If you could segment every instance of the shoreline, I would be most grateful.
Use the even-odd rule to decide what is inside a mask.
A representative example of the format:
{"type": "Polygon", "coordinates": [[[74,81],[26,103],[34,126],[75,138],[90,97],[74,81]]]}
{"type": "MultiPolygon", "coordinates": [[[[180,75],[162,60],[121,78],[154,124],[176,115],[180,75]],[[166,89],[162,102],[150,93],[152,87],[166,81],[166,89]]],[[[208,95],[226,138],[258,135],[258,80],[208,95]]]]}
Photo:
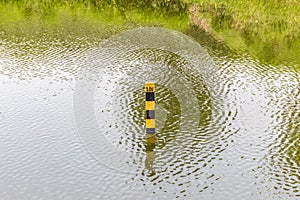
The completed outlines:
{"type": "MultiPolygon", "coordinates": [[[[24,2],[0,3],[0,17],[3,19],[0,23],[0,38],[19,37],[23,37],[38,38],[46,33],[50,37],[58,37],[63,40],[69,37],[91,37],[92,42],[108,37],[123,30],[144,26],[156,26],[168,28],[179,31],[184,32],[192,26],[196,26],[213,36],[217,40],[222,42],[233,51],[243,54],[247,54],[263,63],[270,63],[278,66],[285,65],[300,66],[300,29],[300,21],[299,28],[295,27],[294,33],[284,32],[278,27],[270,31],[266,29],[267,25],[259,24],[247,27],[247,21],[244,25],[234,18],[240,14],[230,8],[229,4],[219,4],[205,3],[201,0],[195,1],[201,3],[191,3],[178,10],[169,5],[162,5],[166,7],[140,9],[121,7],[118,5],[112,5],[109,9],[99,6],[95,8],[93,5],[84,5],[78,2],[72,5],[62,4],[55,4],[55,0],[52,5],[46,6],[38,1],[31,5],[25,0],[24,2]],[[85,35],[88,31],[89,35],[85,35]],[[297,36],[299,30],[299,36],[297,36]]],[[[285,30],[290,29],[285,26],[285,30]]]]}
{"type": "MultiPolygon", "coordinates": [[[[288,26],[284,27],[281,27],[280,23],[284,23],[282,19],[277,21],[256,23],[252,24],[251,20],[245,21],[243,25],[233,16],[234,14],[238,16],[240,13],[236,14],[233,10],[224,5],[213,5],[205,4],[201,5],[195,4],[189,7],[189,18],[191,23],[201,28],[216,39],[222,42],[232,50],[237,52],[246,53],[259,60],[263,63],[279,65],[284,64],[295,65],[300,67],[300,42],[300,17],[288,26]]],[[[299,5],[299,11],[300,9],[300,3],[299,5]]]]}

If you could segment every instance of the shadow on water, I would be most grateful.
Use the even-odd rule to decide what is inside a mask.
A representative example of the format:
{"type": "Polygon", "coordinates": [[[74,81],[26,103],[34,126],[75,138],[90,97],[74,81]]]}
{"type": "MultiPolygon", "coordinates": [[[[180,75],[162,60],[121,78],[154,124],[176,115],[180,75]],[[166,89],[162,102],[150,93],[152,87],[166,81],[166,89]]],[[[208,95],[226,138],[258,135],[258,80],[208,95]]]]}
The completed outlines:
{"type": "Polygon", "coordinates": [[[232,58],[235,54],[237,56],[236,52],[232,51],[230,48],[225,45],[225,43],[218,40],[209,33],[207,32],[203,29],[195,25],[192,25],[192,24],[183,32],[188,35],[197,41],[201,46],[206,47],[206,48],[210,54],[221,57],[226,57],[230,55],[232,58]]]}

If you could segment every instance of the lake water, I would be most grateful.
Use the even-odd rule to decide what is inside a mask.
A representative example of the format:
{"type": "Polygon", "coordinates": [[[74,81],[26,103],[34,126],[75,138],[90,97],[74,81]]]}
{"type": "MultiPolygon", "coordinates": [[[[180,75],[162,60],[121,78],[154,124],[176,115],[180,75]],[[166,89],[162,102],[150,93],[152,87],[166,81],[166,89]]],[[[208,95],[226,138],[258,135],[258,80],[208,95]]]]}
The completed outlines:
{"type": "Polygon", "coordinates": [[[0,193],[1,199],[198,199],[300,199],[300,75],[298,66],[275,66],[263,64],[246,56],[236,56],[219,48],[213,48],[212,41],[207,41],[205,35],[192,38],[181,33],[161,28],[140,28],[122,32],[98,43],[86,43],[84,37],[68,42],[53,38],[26,39],[1,37],[0,46],[0,148],[0,193]],[[144,82],[154,81],[156,85],[156,137],[146,140],[144,112],[145,106],[144,82]]]}

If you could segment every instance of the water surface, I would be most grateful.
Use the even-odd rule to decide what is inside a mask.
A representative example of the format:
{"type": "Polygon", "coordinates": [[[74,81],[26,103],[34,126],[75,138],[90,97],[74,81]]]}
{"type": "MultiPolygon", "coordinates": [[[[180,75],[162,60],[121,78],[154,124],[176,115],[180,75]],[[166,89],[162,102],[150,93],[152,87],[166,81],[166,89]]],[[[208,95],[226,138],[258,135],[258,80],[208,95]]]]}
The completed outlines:
{"type": "Polygon", "coordinates": [[[15,40],[2,38],[0,42],[0,134],[1,151],[0,156],[0,196],[4,199],[173,199],[255,199],[296,199],[300,197],[300,107],[299,68],[291,66],[275,66],[263,64],[246,56],[237,56],[221,48],[213,48],[206,35],[198,35],[197,41],[181,33],[159,28],[142,28],[123,32],[104,41],[87,44],[84,39],[79,38],[69,43],[44,37],[38,40],[17,38],[15,40]],[[143,84],[147,81],[155,81],[157,86],[156,99],[157,134],[154,142],[146,141],[144,126],[144,97],[143,84]]]}

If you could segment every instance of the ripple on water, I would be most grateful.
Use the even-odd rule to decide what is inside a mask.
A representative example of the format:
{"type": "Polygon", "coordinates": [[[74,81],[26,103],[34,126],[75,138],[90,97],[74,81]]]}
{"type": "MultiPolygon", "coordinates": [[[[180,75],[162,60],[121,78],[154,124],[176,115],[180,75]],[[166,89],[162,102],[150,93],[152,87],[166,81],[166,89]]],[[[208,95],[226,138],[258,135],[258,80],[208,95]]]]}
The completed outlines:
{"type": "MultiPolygon", "coordinates": [[[[222,99],[217,94],[212,97],[206,83],[215,81],[214,87],[218,87],[218,83],[214,78],[214,73],[199,73],[198,69],[182,56],[162,48],[139,48],[135,51],[136,47],[124,47],[126,53],[120,55],[112,65],[108,65],[101,72],[100,78],[95,95],[95,109],[98,120],[99,126],[105,130],[105,135],[117,146],[132,154],[137,154],[135,163],[141,163],[136,166],[143,175],[146,171],[146,175],[137,177],[144,182],[148,180],[154,185],[165,184],[175,185],[182,189],[180,195],[186,195],[186,187],[194,184],[194,180],[205,180],[193,186],[199,192],[204,191],[220,179],[220,176],[213,173],[214,163],[226,148],[228,139],[239,130],[235,129],[230,130],[228,120],[236,116],[236,110],[222,113],[223,107],[222,99]],[[155,146],[152,150],[147,152],[147,144],[144,140],[144,99],[143,84],[148,81],[155,81],[157,90],[156,95],[157,109],[156,113],[157,131],[155,146]],[[107,102],[102,102],[105,95],[107,102]],[[110,121],[100,119],[108,119],[110,115],[110,121]],[[102,109],[104,104],[107,109],[102,109]]],[[[206,67],[210,68],[212,63],[208,62],[206,67]]],[[[199,55],[203,59],[204,55],[199,55]]]]}
{"type": "MultiPolygon", "coordinates": [[[[258,62],[244,58],[215,57],[215,66],[206,51],[191,39],[179,33],[157,28],[144,28],[130,31],[114,36],[97,47],[84,46],[84,40],[67,43],[56,38],[50,41],[46,38],[35,40],[16,39],[16,41],[2,40],[0,47],[0,72],[2,97],[0,99],[0,131],[7,133],[0,136],[0,140],[3,150],[0,156],[2,163],[0,169],[8,173],[0,173],[0,193],[6,197],[11,197],[10,191],[19,191],[20,195],[57,197],[74,198],[136,198],[138,193],[142,197],[196,199],[201,195],[206,199],[212,198],[241,199],[296,198],[300,196],[300,157],[300,119],[299,72],[288,69],[262,65],[258,62]],[[89,86],[89,81],[97,82],[91,101],[86,101],[90,96],[80,90],[84,109],[89,109],[84,103],[92,103],[92,115],[79,123],[86,123],[97,116],[95,134],[103,134],[109,142],[129,155],[129,162],[124,164],[131,167],[132,171],[125,173],[97,160],[87,152],[76,133],[73,116],[72,95],[78,91],[71,86],[75,77],[78,88],[89,86]],[[144,119],[144,97],[143,86],[146,81],[156,81],[156,103],[157,134],[155,140],[145,140],[144,119]],[[80,82],[81,78],[88,82],[80,82]]],[[[115,156],[115,152],[102,151],[101,155],[108,159],[115,156]]],[[[99,141],[92,144],[99,145],[103,144],[99,141]]]]}

